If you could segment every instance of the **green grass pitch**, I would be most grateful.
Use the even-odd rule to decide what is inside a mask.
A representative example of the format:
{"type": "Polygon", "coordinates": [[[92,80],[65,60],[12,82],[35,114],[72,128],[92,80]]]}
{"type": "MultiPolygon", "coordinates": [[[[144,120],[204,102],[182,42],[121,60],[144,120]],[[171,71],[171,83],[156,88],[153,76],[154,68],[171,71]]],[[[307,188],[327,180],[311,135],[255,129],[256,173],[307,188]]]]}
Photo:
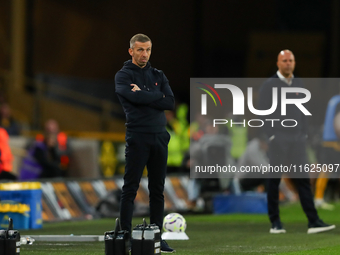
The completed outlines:
{"type": "MultiPolygon", "coordinates": [[[[270,223],[266,215],[249,215],[243,214],[221,215],[207,215],[185,216],[188,226],[186,232],[190,239],[187,241],[168,241],[169,245],[177,250],[176,254],[191,255],[201,254],[208,255],[212,254],[216,255],[223,254],[287,254],[291,255],[296,254],[314,255],[325,254],[340,254],[340,204],[336,204],[335,211],[327,211],[319,210],[320,217],[327,223],[336,224],[337,228],[329,232],[309,235],[307,233],[307,220],[299,204],[291,205],[281,206],[281,218],[287,232],[286,234],[276,235],[269,234],[270,223]]],[[[21,235],[67,235],[71,234],[78,235],[100,235],[114,227],[114,219],[102,219],[98,220],[75,222],[68,222],[44,224],[44,228],[40,230],[21,231],[21,235]]],[[[58,243],[36,242],[32,245],[23,245],[21,251],[21,255],[31,254],[38,255],[51,255],[55,254],[62,255],[66,254],[83,255],[104,255],[104,242],[74,243],[58,243]]],[[[141,219],[134,219],[133,224],[141,223],[141,219]]]]}

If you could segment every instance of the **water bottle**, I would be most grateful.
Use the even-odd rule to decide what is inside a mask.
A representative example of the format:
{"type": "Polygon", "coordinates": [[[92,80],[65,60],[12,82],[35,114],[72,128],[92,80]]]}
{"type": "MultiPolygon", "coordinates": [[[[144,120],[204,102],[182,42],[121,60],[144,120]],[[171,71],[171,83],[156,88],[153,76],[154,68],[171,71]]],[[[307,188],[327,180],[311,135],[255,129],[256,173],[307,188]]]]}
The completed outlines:
{"type": "Polygon", "coordinates": [[[143,250],[143,254],[148,255],[159,254],[161,253],[160,248],[160,240],[161,236],[160,235],[160,231],[158,226],[154,224],[150,224],[145,228],[144,233],[143,250]]]}
{"type": "Polygon", "coordinates": [[[105,232],[104,236],[105,246],[105,255],[128,255],[129,253],[129,243],[130,239],[129,232],[125,230],[121,230],[119,219],[117,217],[116,222],[115,229],[116,230],[112,231],[105,232]]]}
{"type": "Polygon", "coordinates": [[[0,254],[5,254],[5,244],[6,240],[7,232],[6,230],[0,230],[0,254]]]}
{"type": "Polygon", "coordinates": [[[3,254],[10,255],[20,255],[20,244],[21,246],[20,238],[20,234],[18,230],[13,230],[13,221],[10,217],[9,219],[9,224],[6,236],[5,245],[5,253],[3,254]]]}
{"type": "Polygon", "coordinates": [[[115,231],[108,231],[104,233],[105,250],[105,255],[114,255],[114,251],[115,247],[114,248],[115,242],[115,231]]]}
{"type": "Polygon", "coordinates": [[[128,231],[124,230],[120,230],[116,232],[115,247],[115,255],[129,255],[129,249],[130,243],[129,245],[130,239],[130,235],[128,231]]]}
{"type": "Polygon", "coordinates": [[[131,247],[131,255],[146,255],[142,252],[143,244],[143,238],[144,230],[147,225],[145,219],[143,219],[143,224],[139,224],[134,228],[132,232],[131,247]]]}
{"type": "Polygon", "coordinates": [[[116,219],[116,223],[115,230],[113,231],[109,231],[104,233],[105,251],[105,255],[115,255],[115,242],[117,231],[119,228],[120,230],[120,226],[118,218],[116,219]]]}

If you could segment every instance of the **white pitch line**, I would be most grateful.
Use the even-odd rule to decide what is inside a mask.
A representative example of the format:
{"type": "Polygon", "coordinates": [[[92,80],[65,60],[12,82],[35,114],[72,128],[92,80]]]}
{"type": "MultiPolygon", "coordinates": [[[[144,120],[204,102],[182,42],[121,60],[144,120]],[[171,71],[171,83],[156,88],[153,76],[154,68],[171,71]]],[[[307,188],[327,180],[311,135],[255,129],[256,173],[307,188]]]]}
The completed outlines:
{"type": "Polygon", "coordinates": [[[104,241],[104,235],[29,235],[29,237],[33,238],[35,241],[58,242],[89,242],[104,241]]]}

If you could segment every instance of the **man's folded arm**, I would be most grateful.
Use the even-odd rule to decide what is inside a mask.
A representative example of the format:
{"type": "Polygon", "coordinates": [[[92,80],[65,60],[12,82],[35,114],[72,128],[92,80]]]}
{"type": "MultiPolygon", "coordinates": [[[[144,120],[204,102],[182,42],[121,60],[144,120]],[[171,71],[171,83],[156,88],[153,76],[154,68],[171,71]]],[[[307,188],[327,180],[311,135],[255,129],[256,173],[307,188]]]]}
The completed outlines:
{"type": "Polygon", "coordinates": [[[169,84],[169,82],[165,75],[163,73],[163,78],[161,92],[162,92],[164,96],[160,99],[155,101],[148,105],[151,107],[160,110],[173,110],[175,106],[175,102],[174,95],[169,84]]]}
{"type": "Polygon", "coordinates": [[[152,103],[148,105],[151,107],[160,110],[172,110],[174,109],[175,101],[173,96],[165,96],[165,97],[155,101],[152,103]]]}
{"type": "Polygon", "coordinates": [[[115,90],[117,94],[123,97],[132,103],[142,105],[148,105],[153,102],[162,98],[163,97],[163,93],[159,91],[152,91],[154,92],[139,90],[134,92],[130,90],[133,88],[130,84],[132,84],[133,83],[129,77],[129,75],[125,73],[121,72],[118,72],[115,78],[115,90]]]}

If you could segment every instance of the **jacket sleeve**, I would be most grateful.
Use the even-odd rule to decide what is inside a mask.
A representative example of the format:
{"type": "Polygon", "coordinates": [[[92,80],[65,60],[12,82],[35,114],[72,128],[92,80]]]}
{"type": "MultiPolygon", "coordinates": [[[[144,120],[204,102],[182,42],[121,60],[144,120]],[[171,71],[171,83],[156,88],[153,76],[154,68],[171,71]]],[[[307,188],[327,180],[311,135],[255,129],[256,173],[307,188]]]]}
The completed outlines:
{"type": "MultiPolygon", "coordinates": [[[[301,113],[302,115],[302,125],[301,129],[304,136],[305,134],[307,138],[308,132],[308,128],[310,117],[305,115],[301,113]]],[[[306,110],[308,110],[310,104],[308,102],[307,105],[304,106],[308,109],[306,110]]],[[[302,83],[301,87],[304,88],[304,86],[302,83]]]]}
{"type": "Polygon", "coordinates": [[[174,95],[169,84],[169,82],[166,76],[162,72],[163,77],[162,78],[162,85],[161,92],[163,93],[164,97],[155,101],[148,105],[151,107],[160,110],[173,110],[175,105],[174,95]]]}
{"type": "MultiPolygon", "coordinates": [[[[271,99],[272,97],[271,90],[272,92],[270,84],[266,82],[261,86],[259,94],[259,110],[266,110],[270,108],[271,106],[271,99]]],[[[274,134],[273,129],[271,126],[271,122],[268,122],[264,120],[267,119],[271,119],[271,116],[269,115],[267,116],[261,116],[261,118],[264,122],[263,130],[268,139],[269,138],[274,134]]]]}
{"type": "Polygon", "coordinates": [[[142,105],[148,105],[153,102],[162,98],[163,97],[163,93],[159,91],[152,91],[154,92],[146,91],[142,90],[133,92],[132,90],[131,92],[132,87],[131,84],[133,83],[128,74],[125,72],[120,71],[116,74],[115,79],[115,90],[117,94],[123,97],[132,103],[142,105]]]}

